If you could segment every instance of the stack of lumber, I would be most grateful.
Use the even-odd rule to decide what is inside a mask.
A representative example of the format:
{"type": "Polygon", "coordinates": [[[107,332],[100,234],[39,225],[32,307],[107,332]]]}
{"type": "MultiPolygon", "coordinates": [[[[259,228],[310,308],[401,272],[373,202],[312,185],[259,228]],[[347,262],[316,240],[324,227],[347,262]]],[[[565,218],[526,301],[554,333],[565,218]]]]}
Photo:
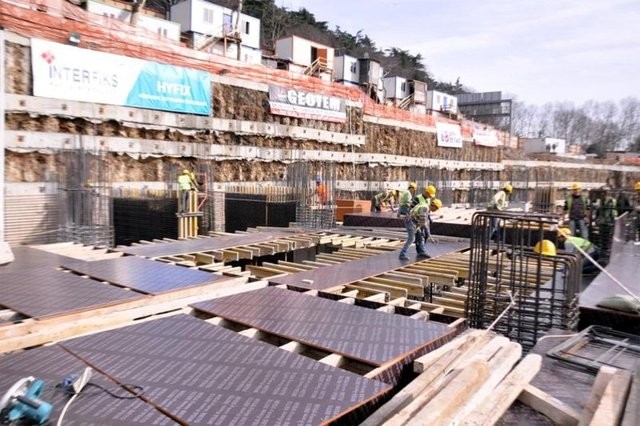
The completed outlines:
{"type": "Polygon", "coordinates": [[[541,355],[529,354],[521,360],[522,350],[520,345],[490,331],[480,330],[472,330],[438,349],[414,361],[414,370],[421,374],[365,421],[362,425],[418,425],[422,424],[435,425],[462,424],[487,425],[494,424],[518,397],[541,368],[541,355]]]}

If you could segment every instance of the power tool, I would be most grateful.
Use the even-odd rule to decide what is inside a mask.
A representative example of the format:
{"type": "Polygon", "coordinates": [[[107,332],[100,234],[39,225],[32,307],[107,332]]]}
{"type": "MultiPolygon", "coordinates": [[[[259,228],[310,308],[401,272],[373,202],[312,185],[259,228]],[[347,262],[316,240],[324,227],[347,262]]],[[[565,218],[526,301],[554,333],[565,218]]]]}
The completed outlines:
{"type": "Polygon", "coordinates": [[[0,410],[6,417],[9,422],[21,421],[33,424],[42,424],[47,421],[52,410],[52,405],[38,398],[44,389],[44,381],[30,376],[19,380],[4,394],[0,402],[0,410]]]}

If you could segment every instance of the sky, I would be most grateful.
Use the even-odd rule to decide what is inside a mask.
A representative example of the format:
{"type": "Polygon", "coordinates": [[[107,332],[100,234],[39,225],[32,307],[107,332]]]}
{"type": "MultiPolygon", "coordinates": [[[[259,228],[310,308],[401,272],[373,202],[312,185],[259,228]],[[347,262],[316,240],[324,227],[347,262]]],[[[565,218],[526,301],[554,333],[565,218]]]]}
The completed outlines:
{"type": "Polygon", "coordinates": [[[379,49],[394,47],[407,50],[414,55],[420,53],[429,72],[437,81],[454,82],[459,77],[462,84],[478,92],[500,91],[512,98],[534,106],[551,102],[570,102],[579,106],[589,100],[617,102],[626,97],[640,98],[640,0],[362,0],[276,0],[277,5],[292,10],[306,8],[319,21],[327,21],[330,29],[339,28],[355,35],[360,29],[374,41],[379,49]]]}

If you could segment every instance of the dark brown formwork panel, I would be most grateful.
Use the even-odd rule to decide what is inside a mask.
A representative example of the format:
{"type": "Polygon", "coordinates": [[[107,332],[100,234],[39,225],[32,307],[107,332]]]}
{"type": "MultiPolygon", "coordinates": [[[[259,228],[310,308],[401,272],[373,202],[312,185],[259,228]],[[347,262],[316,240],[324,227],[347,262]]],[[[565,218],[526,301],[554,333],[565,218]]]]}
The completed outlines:
{"type": "Polygon", "coordinates": [[[31,268],[37,267],[50,266],[55,267],[59,266],[66,261],[71,261],[73,258],[52,253],[42,250],[25,246],[11,247],[15,260],[7,265],[0,266],[0,281],[3,274],[8,272],[21,271],[31,268]]]}
{"type": "MultiPolygon", "coordinates": [[[[14,353],[0,357],[0,396],[4,394],[19,379],[30,376],[43,380],[45,384],[41,399],[53,405],[53,410],[48,424],[55,425],[62,409],[69,399],[69,396],[56,388],[56,384],[61,383],[68,374],[82,374],[87,364],[58,346],[50,346],[14,353]]],[[[176,423],[149,404],[138,398],[132,399],[117,399],[89,384],[70,405],[61,424],[68,425],[172,425],[176,423]]],[[[95,370],[90,381],[122,396],[132,395],[95,370]]]]}
{"type": "MultiPolygon", "coordinates": [[[[399,250],[393,251],[330,266],[326,266],[311,270],[269,279],[271,284],[283,284],[298,288],[320,290],[350,283],[397,269],[422,260],[416,258],[417,254],[414,247],[411,247],[408,253],[410,260],[403,261],[399,259],[399,250]]],[[[437,256],[468,247],[468,243],[448,242],[435,244],[427,244],[427,250],[431,256],[437,256]]]]}
{"type": "Polygon", "coordinates": [[[140,246],[119,248],[118,250],[128,254],[149,257],[158,257],[224,249],[266,242],[279,238],[295,236],[297,234],[290,232],[259,232],[261,233],[242,234],[209,238],[205,238],[172,242],[168,243],[159,243],[140,246]]]}
{"type": "Polygon", "coordinates": [[[262,330],[332,352],[376,366],[406,357],[435,341],[447,339],[454,331],[444,325],[428,321],[420,321],[400,315],[393,315],[357,306],[345,304],[284,289],[268,287],[259,290],[198,303],[192,306],[196,309],[262,330]]]}
{"type": "Polygon", "coordinates": [[[13,272],[0,275],[0,304],[29,317],[40,318],[61,314],[71,313],[82,310],[86,310],[137,299],[147,296],[82,277],[71,273],[58,270],[51,267],[33,268],[19,272],[13,272]]]}
{"type": "Polygon", "coordinates": [[[75,272],[88,275],[94,278],[137,290],[145,293],[156,294],[183,288],[230,279],[226,277],[202,271],[169,264],[134,256],[125,256],[123,257],[90,262],[78,261],[67,262],[62,266],[75,272]]]}
{"type": "Polygon", "coordinates": [[[133,383],[144,386],[149,401],[189,424],[252,425],[258,424],[271,425],[306,425],[319,424],[340,418],[384,394],[390,389],[388,385],[347,372],[238,334],[187,315],[178,315],[156,320],[80,338],[61,343],[68,350],[122,383],[133,383]]]}

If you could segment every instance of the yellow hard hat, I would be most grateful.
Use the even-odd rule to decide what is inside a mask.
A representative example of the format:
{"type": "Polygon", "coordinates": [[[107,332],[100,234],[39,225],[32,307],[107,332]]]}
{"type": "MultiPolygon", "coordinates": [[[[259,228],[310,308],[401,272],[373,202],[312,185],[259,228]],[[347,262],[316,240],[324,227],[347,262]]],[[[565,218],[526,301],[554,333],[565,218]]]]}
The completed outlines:
{"type": "Polygon", "coordinates": [[[571,236],[572,234],[572,233],[570,229],[566,227],[563,227],[558,229],[558,236],[571,236]]]}
{"type": "Polygon", "coordinates": [[[504,190],[510,193],[512,192],[513,188],[510,184],[506,184],[504,187],[504,190]]]}
{"type": "Polygon", "coordinates": [[[544,239],[546,240],[539,241],[534,248],[534,252],[537,253],[548,256],[556,256],[557,252],[555,244],[552,241],[544,239]]]}
{"type": "Polygon", "coordinates": [[[182,174],[190,174],[190,171],[188,169],[184,169],[182,172],[182,174]]]}
{"type": "Polygon", "coordinates": [[[581,189],[581,185],[578,183],[573,183],[571,186],[571,190],[579,190],[581,189]]]}
{"type": "Polygon", "coordinates": [[[414,182],[410,182],[408,186],[410,188],[417,189],[417,184],[414,182]]]}
{"type": "Polygon", "coordinates": [[[635,183],[634,188],[636,191],[640,191],[640,181],[639,181],[635,183]]]}
{"type": "Polygon", "coordinates": [[[442,208],[443,205],[440,199],[434,199],[431,201],[431,205],[434,205],[438,209],[442,208]]]}
{"type": "Polygon", "coordinates": [[[435,197],[437,191],[435,187],[436,186],[430,185],[424,187],[424,191],[431,197],[435,197]]]}

